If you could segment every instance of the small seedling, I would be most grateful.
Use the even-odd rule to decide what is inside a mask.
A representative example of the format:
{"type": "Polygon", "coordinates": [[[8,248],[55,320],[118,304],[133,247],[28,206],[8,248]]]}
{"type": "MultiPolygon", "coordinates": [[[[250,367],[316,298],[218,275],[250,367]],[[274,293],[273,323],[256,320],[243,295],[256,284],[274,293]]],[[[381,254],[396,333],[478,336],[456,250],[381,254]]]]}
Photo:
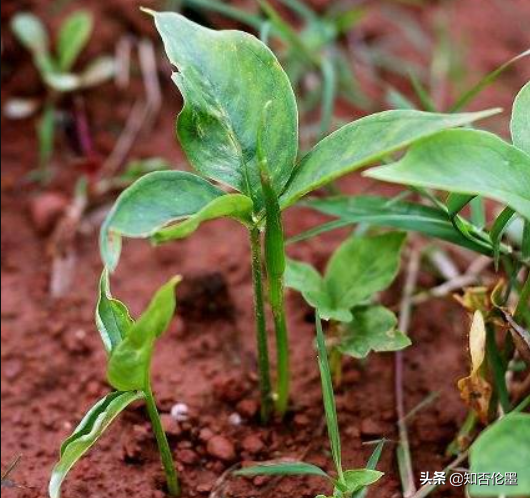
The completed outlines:
{"type": "Polygon", "coordinates": [[[157,244],[188,237],[205,221],[226,217],[239,221],[247,228],[250,238],[258,345],[258,359],[263,420],[268,420],[275,402],[276,413],[283,415],[288,408],[289,392],[289,352],[283,291],[285,262],[282,212],[295,204],[305,195],[332,182],[345,174],[382,159],[390,154],[446,129],[465,125],[496,113],[492,111],[448,115],[413,111],[389,111],[369,116],[349,124],[324,139],[298,162],[298,121],[296,101],[288,78],[270,49],[250,34],[237,31],[213,31],[190,21],[178,14],[150,12],[162,38],[169,59],[176,69],[173,79],[183,94],[185,103],[177,122],[178,138],[191,164],[201,176],[183,171],[156,172],[146,175],[121,194],[104,223],[101,234],[101,250],[106,266],[113,270],[119,262],[122,237],[147,238],[157,244]],[[277,389],[272,392],[265,318],[263,266],[267,271],[268,295],[274,317],[277,347],[277,389]],[[237,193],[228,193],[205,178],[226,186],[237,193]],[[261,236],[264,231],[264,258],[261,236]]]}
{"type": "Polygon", "coordinates": [[[341,363],[341,355],[348,355],[357,358],[364,358],[372,351],[380,352],[400,350],[410,345],[410,339],[397,329],[397,320],[393,312],[378,304],[373,303],[374,294],[387,288],[396,276],[399,268],[401,249],[406,236],[402,233],[387,233],[375,236],[351,236],[332,255],[323,278],[310,264],[289,260],[285,280],[286,286],[298,290],[309,304],[317,310],[322,319],[330,321],[328,342],[332,343],[331,354],[333,371],[335,380],[340,383],[341,363]]]}
{"type": "Polygon", "coordinates": [[[12,20],[11,27],[14,34],[19,41],[32,55],[34,63],[48,91],[37,126],[37,132],[39,143],[39,175],[43,180],[49,176],[48,165],[53,153],[57,109],[60,104],[61,96],[100,85],[112,77],[115,71],[114,58],[106,56],[101,56],[93,60],[79,73],[72,72],[76,62],[88,43],[93,30],[93,17],[86,11],[81,10],[75,12],[65,19],[59,30],[54,53],[52,53],[50,37],[44,25],[39,18],[30,13],[20,13],[15,15],[12,20]]]}
{"type": "MultiPolygon", "coordinates": [[[[342,463],[341,442],[331,374],[323,330],[320,318],[317,311],[316,318],[318,361],[322,385],[323,400],[332,456],[337,476],[331,476],[324,470],[314,465],[303,462],[289,461],[263,464],[245,468],[234,474],[239,476],[274,475],[280,476],[293,475],[312,475],[327,479],[334,486],[333,498],[354,498],[363,495],[368,486],[375,483],[383,476],[382,472],[375,470],[375,466],[380,456],[384,441],[379,442],[366,469],[344,470],[342,463]]],[[[331,498],[324,495],[319,495],[315,498],[331,498]]]]}
{"type": "Polygon", "coordinates": [[[97,441],[118,415],[133,402],[142,401],[146,404],[158,445],[167,480],[168,490],[171,496],[178,496],[180,492],[179,483],[167,439],[162,426],[151,386],[150,369],[155,342],[167,329],[175,311],[175,288],[181,277],[175,277],[159,289],[142,315],[135,322],[131,317],[125,305],[111,296],[109,285],[108,274],[105,270],[101,277],[98,302],[95,316],[96,324],[108,354],[107,375],[108,381],[116,391],[109,394],[99,401],[92,407],[72,434],[61,444],[60,459],[53,470],[49,486],[49,498],[59,498],[61,486],[67,474],[75,464],[97,441]]]}

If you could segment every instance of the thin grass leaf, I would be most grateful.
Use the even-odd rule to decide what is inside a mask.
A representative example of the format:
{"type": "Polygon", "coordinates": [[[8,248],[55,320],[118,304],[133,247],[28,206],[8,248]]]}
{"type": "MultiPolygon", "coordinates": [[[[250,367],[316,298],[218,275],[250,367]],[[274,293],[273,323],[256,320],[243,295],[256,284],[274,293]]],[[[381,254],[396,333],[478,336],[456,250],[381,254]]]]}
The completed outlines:
{"type": "Polygon", "coordinates": [[[286,462],[278,462],[264,463],[257,465],[244,468],[235,472],[234,475],[242,477],[249,476],[267,475],[272,476],[303,475],[311,475],[325,478],[331,481],[331,478],[325,471],[314,465],[302,462],[284,461],[286,462]]]}
{"type": "Polygon", "coordinates": [[[253,28],[258,32],[262,28],[264,21],[260,16],[249,13],[242,9],[237,8],[227,4],[226,2],[215,0],[182,0],[183,5],[186,6],[219,13],[229,18],[243,23],[253,28]]]}
{"type": "MultiPolygon", "coordinates": [[[[387,441],[385,439],[381,439],[377,444],[372,453],[366,465],[366,469],[371,470],[376,470],[377,464],[378,464],[382,454],[384,446],[387,441]]],[[[351,498],[365,498],[369,490],[368,485],[352,493],[351,498]]]]}
{"type": "Polygon", "coordinates": [[[450,109],[450,112],[459,112],[473,100],[485,88],[495,81],[500,75],[514,63],[521,59],[530,55],[530,49],[529,49],[516,56],[491,72],[485,76],[475,85],[463,94],[450,109]]]}
{"type": "Polygon", "coordinates": [[[423,85],[420,81],[417,75],[413,72],[409,72],[409,78],[411,82],[414,91],[420,103],[422,110],[432,112],[437,112],[436,105],[431,98],[427,89],[423,85]]]}
{"type": "Polygon", "coordinates": [[[332,455],[340,483],[344,483],[344,474],[342,468],[341,445],[337,414],[331,373],[329,363],[327,350],[321,320],[318,311],[315,313],[316,321],[316,331],[318,355],[318,360],[321,378],[324,405],[329,438],[330,442],[332,455]]]}
{"type": "Polygon", "coordinates": [[[329,133],[334,110],[337,88],[337,82],[335,66],[331,57],[327,57],[322,60],[321,66],[322,78],[322,97],[321,114],[319,139],[322,139],[325,135],[329,133]]]}

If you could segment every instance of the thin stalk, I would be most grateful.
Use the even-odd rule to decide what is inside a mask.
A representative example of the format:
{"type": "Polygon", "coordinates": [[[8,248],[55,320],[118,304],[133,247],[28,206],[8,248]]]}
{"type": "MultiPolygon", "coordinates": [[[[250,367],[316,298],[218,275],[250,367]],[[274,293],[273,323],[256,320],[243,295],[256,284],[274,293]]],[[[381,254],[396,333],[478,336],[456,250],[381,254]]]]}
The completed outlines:
{"type": "Polygon", "coordinates": [[[528,311],[529,304],[530,300],[530,271],[529,271],[522,289],[520,293],[519,300],[514,313],[514,319],[516,322],[520,322],[528,311]]]}
{"type": "Polygon", "coordinates": [[[156,438],[163,466],[165,471],[168,491],[171,496],[180,496],[180,487],[176,470],[174,464],[172,455],[165,432],[162,426],[159,414],[150,384],[148,382],[148,385],[144,392],[146,401],[147,409],[156,438]]]}
{"type": "Polygon", "coordinates": [[[488,324],[487,331],[486,352],[496,388],[496,393],[503,412],[507,413],[511,411],[511,406],[510,399],[506,382],[506,374],[507,364],[497,346],[495,334],[495,328],[488,324]]]}
{"type": "MultiPolygon", "coordinates": [[[[409,498],[415,494],[416,490],[408,433],[405,407],[404,392],[404,359],[402,351],[395,354],[395,385],[396,407],[397,415],[398,419],[397,423],[400,441],[397,448],[397,456],[398,464],[403,490],[404,498],[409,498]]],[[[399,328],[403,333],[407,333],[409,328],[411,315],[412,303],[412,297],[415,290],[420,267],[421,253],[418,249],[414,249],[410,257],[403,296],[400,308],[399,321],[399,328]]]]}
{"type": "Polygon", "coordinates": [[[459,455],[463,451],[468,448],[473,438],[473,434],[478,422],[478,418],[475,412],[471,409],[468,413],[464,422],[460,428],[455,438],[446,449],[446,454],[451,455],[459,455]]]}
{"type": "Polygon", "coordinates": [[[273,408],[272,403],[269,354],[264,305],[263,280],[262,270],[261,247],[261,239],[259,229],[255,227],[250,230],[250,237],[252,268],[252,274],[254,294],[254,308],[257,338],[258,360],[259,377],[261,398],[261,416],[263,423],[268,421],[273,408]]]}

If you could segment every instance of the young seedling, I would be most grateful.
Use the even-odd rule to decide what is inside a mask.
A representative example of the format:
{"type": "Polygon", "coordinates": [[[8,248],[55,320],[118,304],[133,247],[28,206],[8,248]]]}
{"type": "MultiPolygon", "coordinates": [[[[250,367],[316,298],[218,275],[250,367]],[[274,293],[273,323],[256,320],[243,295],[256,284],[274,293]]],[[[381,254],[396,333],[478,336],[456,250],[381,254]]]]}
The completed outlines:
{"type": "Polygon", "coordinates": [[[298,290],[309,304],[317,310],[322,319],[330,320],[329,341],[331,345],[331,362],[335,380],[340,383],[342,361],[341,354],[363,359],[371,351],[379,352],[400,350],[410,345],[410,338],[397,330],[397,320],[393,312],[378,304],[373,303],[374,295],[388,287],[396,276],[399,268],[401,249],[406,236],[402,233],[386,233],[376,236],[351,236],[333,253],[323,278],[310,264],[289,260],[285,277],[286,286],[298,290]]]}
{"type": "Polygon", "coordinates": [[[175,311],[175,288],[181,277],[174,277],[157,291],[147,308],[136,322],[132,319],[125,305],[111,296],[107,272],[105,269],[100,280],[99,297],[95,315],[96,324],[108,354],[107,377],[110,384],[116,390],[97,402],[89,411],[75,430],[61,445],[60,459],[53,470],[49,486],[49,498],[59,498],[61,486],[67,474],[81,457],[93,446],[118,415],[132,403],[138,401],[143,401],[146,405],[158,445],[167,481],[167,488],[171,496],[179,496],[180,489],[171,451],[161,423],[151,385],[150,370],[153,352],[156,341],[167,329],[175,311]]]}
{"type": "Polygon", "coordinates": [[[14,16],[11,23],[12,31],[21,44],[32,54],[34,64],[39,73],[41,78],[47,89],[47,93],[37,125],[37,132],[39,144],[39,168],[38,175],[41,179],[45,179],[49,176],[48,165],[53,153],[56,117],[61,98],[67,94],[98,86],[112,77],[115,71],[114,58],[106,56],[101,56],[93,60],[79,73],[72,72],[76,62],[88,43],[93,30],[93,17],[86,11],[80,10],[75,12],[65,19],[59,30],[54,52],[52,53],[50,37],[44,25],[39,18],[30,13],[19,13],[14,16]]]}
{"type": "Polygon", "coordinates": [[[268,47],[251,35],[237,31],[214,31],[198,25],[175,13],[160,13],[149,11],[162,38],[169,59],[176,69],[173,79],[183,94],[185,103],[177,122],[177,136],[191,164],[200,175],[181,171],[154,172],[146,175],[121,194],[104,223],[101,233],[101,253],[107,267],[113,270],[119,262],[122,237],[150,239],[157,244],[188,237],[205,221],[226,217],[239,221],[248,230],[251,248],[261,396],[263,420],[269,419],[275,401],[276,412],[282,416],[288,407],[289,391],[289,357],[283,293],[284,243],[282,229],[282,212],[310,192],[326,185],[345,174],[382,159],[392,153],[446,129],[465,125],[494,114],[496,110],[473,113],[447,115],[414,111],[389,111],[369,116],[347,125],[320,142],[297,164],[298,126],[296,101],[287,76],[268,47]],[[265,318],[263,259],[267,273],[267,289],[275,320],[277,348],[277,389],[272,392],[265,318]],[[221,184],[238,193],[228,193],[205,178],[221,184]],[[265,232],[264,259],[261,236],[265,232]]]}
{"type": "Polygon", "coordinates": [[[323,401],[332,456],[336,472],[336,476],[331,476],[324,470],[314,465],[303,462],[289,461],[262,464],[245,468],[236,472],[235,475],[240,476],[273,475],[279,476],[296,475],[311,475],[325,478],[332,484],[334,489],[332,497],[328,497],[324,495],[319,495],[315,498],[355,498],[363,495],[364,490],[370,485],[376,482],[383,476],[382,472],[375,470],[375,466],[380,456],[384,442],[383,440],[377,446],[367,467],[363,469],[343,470],[342,459],[341,442],[331,374],[323,330],[320,318],[317,310],[316,319],[318,361],[322,385],[323,401]]]}

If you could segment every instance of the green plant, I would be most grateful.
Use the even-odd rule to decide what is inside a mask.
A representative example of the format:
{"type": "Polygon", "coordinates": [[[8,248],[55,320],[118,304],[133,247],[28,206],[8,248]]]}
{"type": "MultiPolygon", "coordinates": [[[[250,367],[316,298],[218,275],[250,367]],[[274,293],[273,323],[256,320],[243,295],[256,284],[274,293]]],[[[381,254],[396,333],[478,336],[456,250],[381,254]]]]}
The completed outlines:
{"type": "Polygon", "coordinates": [[[402,349],[410,345],[410,339],[397,329],[397,319],[393,312],[382,306],[373,303],[373,295],[383,290],[394,280],[399,268],[400,254],[405,238],[403,233],[394,232],[373,236],[351,236],[335,251],[328,263],[324,278],[309,264],[289,260],[285,278],[285,286],[298,290],[309,304],[315,308],[323,319],[330,321],[329,332],[330,337],[332,366],[336,382],[340,381],[341,365],[341,355],[348,355],[357,358],[365,358],[370,351],[394,351],[402,349]]]}
{"type": "Polygon", "coordinates": [[[155,342],[167,329],[175,311],[175,288],[181,277],[175,277],[159,289],[142,315],[135,322],[131,317],[125,305],[111,296],[107,271],[104,271],[101,278],[95,320],[108,355],[107,376],[109,382],[116,390],[97,402],[89,411],[71,435],[61,444],[60,459],[53,470],[49,486],[50,498],[58,498],[63,480],[74,465],[97,441],[118,415],[132,403],[138,401],[145,401],[158,445],[167,480],[168,492],[173,496],[178,496],[180,492],[179,484],[170,449],[159,416],[151,386],[150,369],[155,342]]]}
{"type": "MultiPolygon", "coordinates": [[[[318,357],[318,361],[322,385],[323,399],[328,432],[332,456],[336,472],[336,477],[331,476],[321,468],[304,462],[288,461],[271,462],[245,468],[236,472],[236,476],[277,475],[312,475],[327,479],[334,486],[333,498],[356,498],[363,495],[368,486],[376,482],[383,476],[382,472],[374,470],[381,454],[384,441],[379,442],[366,468],[345,471],[342,464],[341,441],[331,374],[324,334],[320,318],[317,310],[316,315],[316,322],[318,357]]],[[[319,494],[316,498],[331,498],[319,494]]]]}
{"type": "Polygon", "coordinates": [[[289,81],[271,50],[251,35],[237,31],[213,31],[196,24],[175,13],[151,13],[163,40],[169,60],[177,69],[172,78],[183,94],[185,103],[177,122],[178,138],[192,166],[201,174],[239,193],[228,193],[202,177],[188,172],[170,171],[147,174],[122,193],[104,223],[101,233],[101,254],[110,271],[119,263],[122,237],[146,238],[157,244],[190,236],[204,221],[225,217],[237,220],[248,229],[251,248],[263,420],[269,419],[273,401],[280,416],[287,410],[289,393],[289,363],[283,292],[283,276],[285,265],[282,211],[294,205],[304,196],[346,174],[448,128],[462,126],[494,114],[497,110],[449,115],[411,111],[389,111],[372,115],[349,124],[324,139],[297,163],[298,125],[296,101],[289,81]],[[272,395],[265,317],[263,265],[267,271],[269,300],[273,310],[276,331],[278,372],[276,392],[272,395]],[[262,249],[261,232],[265,232],[262,249]]]}
{"type": "Polygon", "coordinates": [[[18,41],[31,53],[34,63],[47,90],[47,93],[37,125],[37,132],[39,144],[39,167],[38,176],[44,179],[49,176],[48,164],[53,154],[56,116],[61,96],[99,85],[112,77],[115,71],[115,65],[112,57],[102,56],[93,60],[80,72],[76,74],[72,71],[80,55],[88,43],[93,30],[93,19],[90,13],[82,9],[73,13],[65,19],[59,30],[53,54],[49,35],[44,25],[39,18],[30,13],[19,13],[14,16],[11,22],[11,28],[18,41]]]}

